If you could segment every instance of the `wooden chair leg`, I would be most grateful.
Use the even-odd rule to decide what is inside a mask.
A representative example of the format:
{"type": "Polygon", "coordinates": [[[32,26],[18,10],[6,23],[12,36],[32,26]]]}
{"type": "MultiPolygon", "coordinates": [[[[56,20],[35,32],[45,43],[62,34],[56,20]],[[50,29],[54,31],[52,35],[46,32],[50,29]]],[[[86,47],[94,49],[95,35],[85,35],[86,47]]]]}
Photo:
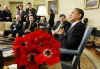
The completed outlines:
{"type": "Polygon", "coordinates": [[[81,69],[80,64],[80,59],[78,62],[78,69],[81,69]]]}
{"type": "Polygon", "coordinates": [[[3,58],[2,51],[0,51],[0,69],[2,69],[4,66],[4,62],[3,58]]]}

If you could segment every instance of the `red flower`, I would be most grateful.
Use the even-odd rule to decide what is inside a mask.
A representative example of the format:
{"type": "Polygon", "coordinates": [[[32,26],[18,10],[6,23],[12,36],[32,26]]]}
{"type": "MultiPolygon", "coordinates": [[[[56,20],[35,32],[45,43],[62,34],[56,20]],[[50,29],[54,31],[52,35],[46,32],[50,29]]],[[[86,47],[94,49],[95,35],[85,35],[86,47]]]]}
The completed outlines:
{"type": "Polygon", "coordinates": [[[60,53],[59,49],[56,49],[44,47],[43,46],[42,51],[41,53],[36,55],[35,57],[35,61],[39,64],[41,64],[45,63],[49,65],[53,65],[59,62],[60,60],[60,53]]]}
{"type": "Polygon", "coordinates": [[[20,66],[24,64],[24,62],[20,62],[24,60],[23,56],[24,58],[26,53],[27,55],[28,48],[27,50],[28,44],[27,40],[26,40],[22,37],[16,37],[16,38],[13,44],[14,47],[13,48],[16,58],[16,63],[20,66]]]}
{"type": "Polygon", "coordinates": [[[25,54],[24,58],[23,56],[23,62],[25,63],[23,63],[26,68],[27,69],[39,69],[39,65],[35,62],[34,57],[34,56],[37,54],[33,52],[32,54],[32,52],[28,54],[25,54]]]}
{"type": "Polygon", "coordinates": [[[41,30],[33,32],[32,32],[22,37],[18,36],[20,37],[16,37],[16,39],[13,44],[13,48],[15,55],[16,59],[16,63],[17,63],[19,67],[24,66],[28,69],[38,69],[38,65],[41,64],[45,63],[49,65],[52,65],[58,63],[60,60],[60,53],[59,49],[60,47],[60,43],[56,40],[55,39],[52,35],[48,34],[48,33],[41,30]]]}

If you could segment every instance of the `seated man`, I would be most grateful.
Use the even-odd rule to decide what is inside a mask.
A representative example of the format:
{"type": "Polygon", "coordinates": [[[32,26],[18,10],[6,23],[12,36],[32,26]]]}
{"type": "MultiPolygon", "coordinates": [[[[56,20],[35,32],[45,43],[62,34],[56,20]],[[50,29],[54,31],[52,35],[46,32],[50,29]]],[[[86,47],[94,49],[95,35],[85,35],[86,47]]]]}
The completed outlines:
{"type": "Polygon", "coordinates": [[[3,21],[3,14],[1,9],[0,12],[0,21],[3,21]]]}
{"type": "Polygon", "coordinates": [[[22,25],[24,25],[24,33],[34,32],[37,28],[37,23],[36,23],[34,18],[31,14],[31,16],[29,16],[29,21],[22,25]]]}
{"type": "Polygon", "coordinates": [[[63,14],[61,14],[59,18],[60,18],[59,22],[58,20],[55,26],[53,27],[52,31],[52,35],[54,35],[55,39],[58,39],[56,40],[60,41],[61,45],[64,46],[63,43],[65,33],[68,29],[70,27],[70,23],[66,20],[66,16],[63,14]],[[59,32],[61,31],[62,28],[63,30],[63,32],[59,32]]]}
{"type": "Polygon", "coordinates": [[[10,29],[11,30],[8,30],[4,31],[4,36],[8,36],[10,34],[11,37],[16,37],[16,33],[17,34],[20,36],[22,36],[22,29],[23,23],[21,22],[21,18],[18,14],[16,17],[16,21],[15,22],[11,24],[10,29]]]}
{"type": "Polygon", "coordinates": [[[9,10],[7,5],[4,5],[4,9],[2,15],[3,13],[3,21],[12,21],[11,13],[10,10],[9,10]]]}
{"type": "MultiPolygon", "coordinates": [[[[85,30],[85,26],[81,21],[84,16],[84,11],[82,9],[76,8],[75,8],[71,14],[70,16],[71,26],[70,27],[66,33],[66,35],[64,37],[64,48],[73,50],[77,50],[79,45],[81,41],[85,30]]],[[[72,55],[63,55],[65,54],[61,55],[64,56],[62,58],[64,59],[66,57],[71,60],[73,57],[72,55]]],[[[66,58],[65,60],[67,60],[66,58]]]]}

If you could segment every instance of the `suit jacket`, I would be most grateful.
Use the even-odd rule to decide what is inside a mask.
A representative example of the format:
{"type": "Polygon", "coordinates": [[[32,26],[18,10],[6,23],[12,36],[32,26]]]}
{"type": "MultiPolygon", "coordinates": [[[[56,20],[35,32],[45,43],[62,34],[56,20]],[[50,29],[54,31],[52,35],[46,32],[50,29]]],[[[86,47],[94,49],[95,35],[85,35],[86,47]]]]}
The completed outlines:
{"type": "Polygon", "coordinates": [[[26,12],[24,11],[22,11],[21,16],[21,21],[24,22],[26,21],[26,17],[23,16],[26,16],[26,12]]]}
{"type": "Polygon", "coordinates": [[[32,24],[31,22],[31,26],[29,21],[28,21],[25,25],[25,27],[24,32],[27,28],[28,29],[32,32],[34,32],[35,28],[37,28],[37,23],[33,22],[32,24]]]}
{"type": "Polygon", "coordinates": [[[32,15],[35,19],[36,22],[37,18],[36,13],[37,13],[36,9],[32,8],[31,9],[27,8],[26,11],[27,16],[27,20],[29,20],[29,11],[31,11],[32,15]]]}
{"type": "Polygon", "coordinates": [[[17,25],[16,21],[15,20],[15,22],[11,24],[10,28],[12,33],[21,33],[23,24],[20,20],[17,25]]]}
{"type": "Polygon", "coordinates": [[[81,21],[78,23],[69,30],[66,31],[66,34],[64,40],[64,46],[66,49],[70,49],[74,50],[78,49],[78,47],[82,39],[85,29],[85,26],[81,21]]]}
{"type": "Polygon", "coordinates": [[[3,21],[3,13],[0,9],[0,21],[3,21]]]}
{"type": "Polygon", "coordinates": [[[8,11],[3,10],[3,21],[12,21],[11,13],[9,9],[8,11]],[[10,17],[8,19],[5,17],[10,17]]]}
{"type": "MultiPolygon", "coordinates": [[[[81,21],[78,23],[70,29],[69,27],[70,30],[67,29],[66,31],[66,35],[64,37],[63,42],[62,42],[64,46],[61,46],[64,48],[73,50],[77,50],[80,43],[82,39],[85,29],[85,26],[81,21]]],[[[72,60],[74,55],[62,54],[61,55],[61,60],[67,61],[72,60]]]]}
{"type": "Polygon", "coordinates": [[[32,8],[31,9],[27,8],[26,11],[27,16],[28,15],[30,10],[33,15],[34,17],[36,14],[36,9],[32,8]]]}

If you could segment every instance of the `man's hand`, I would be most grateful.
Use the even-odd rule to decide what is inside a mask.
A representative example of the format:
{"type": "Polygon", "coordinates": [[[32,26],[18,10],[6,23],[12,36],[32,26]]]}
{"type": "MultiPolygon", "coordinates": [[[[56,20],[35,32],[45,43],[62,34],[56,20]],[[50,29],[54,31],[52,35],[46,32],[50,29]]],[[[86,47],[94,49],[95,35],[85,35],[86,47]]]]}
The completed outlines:
{"type": "Polygon", "coordinates": [[[12,34],[10,34],[9,33],[8,38],[11,38],[12,36],[12,34]]]}
{"type": "Polygon", "coordinates": [[[58,33],[59,32],[64,33],[64,29],[59,29],[58,33]]]}
{"type": "Polygon", "coordinates": [[[59,29],[58,33],[57,31],[56,34],[64,34],[64,29],[59,29]]]}
{"type": "Polygon", "coordinates": [[[6,19],[9,19],[11,17],[6,17],[6,19]]]}
{"type": "Polygon", "coordinates": [[[25,33],[30,32],[31,32],[28,28],[27,30],[26,28],[25,33]]]}

